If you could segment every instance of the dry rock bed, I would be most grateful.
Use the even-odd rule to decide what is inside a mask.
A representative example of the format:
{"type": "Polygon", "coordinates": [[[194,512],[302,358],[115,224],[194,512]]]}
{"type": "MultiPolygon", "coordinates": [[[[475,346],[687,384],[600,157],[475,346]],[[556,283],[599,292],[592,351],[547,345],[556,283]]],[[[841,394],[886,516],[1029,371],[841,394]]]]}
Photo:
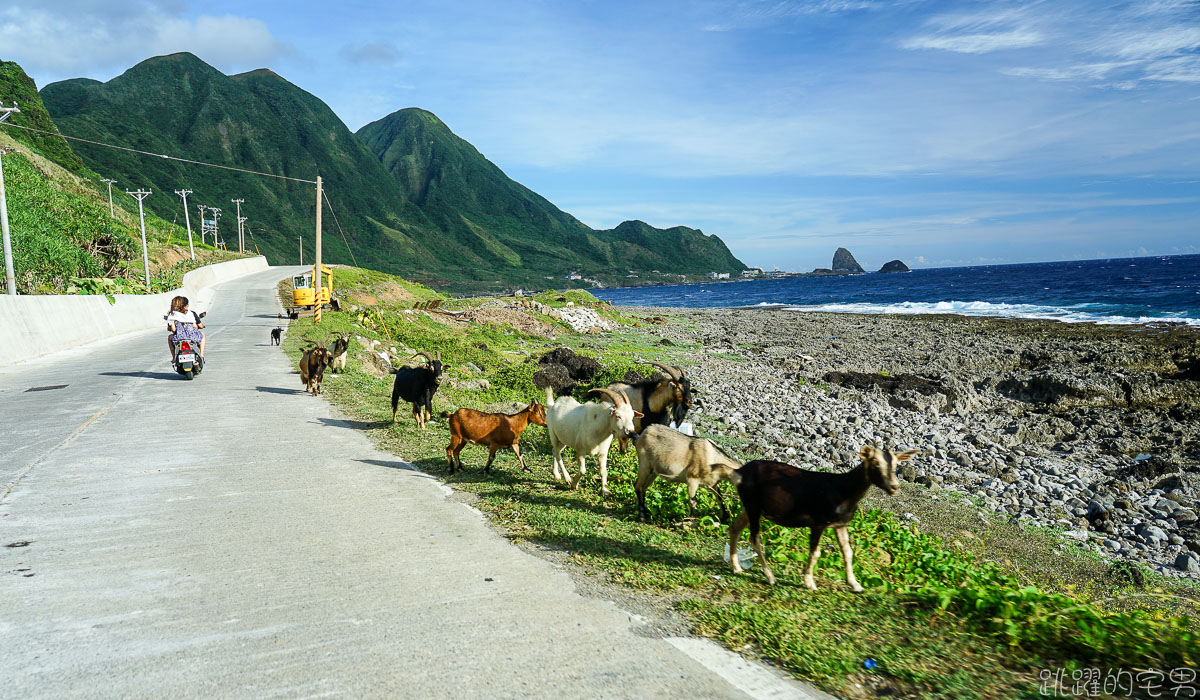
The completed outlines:
{"type": "Polygon", "coordinates": [[[794,312],[785,310],[638,310],[672,316],[675,322],[654,327],[663,344],[674,344],[703,396],[697,416],[708,432],[745,442],[745,453],[811,468],[847,469],[863,443],[922,450],[921,456],[904,466],[903,479],[935,491],[958,491],[979,506],[1017,522],[1050,527],[1105,557],[1140,562],[1165,575],[1200,578],[1200,333],[1182,327],[1114,326],[951,316],[884,316],[794,312]]]}

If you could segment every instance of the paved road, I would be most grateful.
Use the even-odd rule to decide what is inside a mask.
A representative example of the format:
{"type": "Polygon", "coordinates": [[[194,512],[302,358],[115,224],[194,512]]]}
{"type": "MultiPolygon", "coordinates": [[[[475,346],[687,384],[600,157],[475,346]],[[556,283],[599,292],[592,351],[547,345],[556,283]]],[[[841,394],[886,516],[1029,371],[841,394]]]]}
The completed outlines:
{"type": "Polygon", "coordinates": [[[814,692],[699,640],[654,638],[632,616],[608,602],[580,596],[566,572],[507,543],[438,482],[374,447],[320,400],[304,395],[283,353],[267,343],[278,306],[272,288],[291,269],[277,268],[222,285],[209,310],[208,368],[190,383],[170,373],[164,332],[149,332],[0,371],[0,697],[472,697],[814,697],[814,692]]]}

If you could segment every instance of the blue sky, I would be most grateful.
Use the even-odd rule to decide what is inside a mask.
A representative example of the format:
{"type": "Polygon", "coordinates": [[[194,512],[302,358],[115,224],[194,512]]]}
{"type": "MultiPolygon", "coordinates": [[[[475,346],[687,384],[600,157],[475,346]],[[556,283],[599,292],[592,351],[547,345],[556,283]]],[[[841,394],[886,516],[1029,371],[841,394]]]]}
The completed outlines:
{"type": "Polygon", "coordinates": [[[829,265],[834,248],[846,245],[868,269],[897,257],[915,267],[1200,252],[1200,3],[1169,0],[1138,2],[963,2],[854,0],[635,2],[610,1],[370,2],[127,0],[9,0],[0,11],[0,59],[19,61],[40,85],[78,75],[107,80],[148,56],[188,50],[229,74],[266,66],[327,102],[352,130],[405,106],[428,108],[514,178],[592,226],[604,229],[634,217],[658,226],[687,225],[720,235],[746,264],[802,270],[829,265]]]}

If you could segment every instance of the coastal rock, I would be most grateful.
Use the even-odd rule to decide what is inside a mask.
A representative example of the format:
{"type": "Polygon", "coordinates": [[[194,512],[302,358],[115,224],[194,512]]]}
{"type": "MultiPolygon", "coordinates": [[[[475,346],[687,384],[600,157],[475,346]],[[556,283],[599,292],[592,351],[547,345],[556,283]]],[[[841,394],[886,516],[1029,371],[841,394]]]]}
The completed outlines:
{"type": "Polygon", "coordinates": [[[898,259],[885,263],[879,270],[880,273],[905,273],[911,271],[905,263],[898,259]]]}
{"type": "Polygon", "coordinates": [[[832,263],[832,270],[835,272],[864,273],[865,271],[848,250],[844,248],[838,248],[834,255],[832,263]]]}

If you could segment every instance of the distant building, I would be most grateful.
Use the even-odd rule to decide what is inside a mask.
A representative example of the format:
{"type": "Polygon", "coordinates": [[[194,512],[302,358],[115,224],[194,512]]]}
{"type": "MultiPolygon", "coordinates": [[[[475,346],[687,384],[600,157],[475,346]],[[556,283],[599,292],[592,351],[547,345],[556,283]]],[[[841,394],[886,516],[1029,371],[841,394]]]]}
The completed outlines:
{"type": "Polygon", "coordinates": [[[741,272],[741,277],[745,278],[754,277],[764,274],[762,268],[749,268],[741,272]]]}
{"type": "Polygon", "coordinates": [[[731,274],[727,272],[721,273],[715,272],[708,273],[708,279],[729,279],[731,274]]]}
{"type": "Polygon", "coordinates": [[[571,272],[564,278],[567,280],[581,280],[582,276],[577,272],[571,272]]]}

